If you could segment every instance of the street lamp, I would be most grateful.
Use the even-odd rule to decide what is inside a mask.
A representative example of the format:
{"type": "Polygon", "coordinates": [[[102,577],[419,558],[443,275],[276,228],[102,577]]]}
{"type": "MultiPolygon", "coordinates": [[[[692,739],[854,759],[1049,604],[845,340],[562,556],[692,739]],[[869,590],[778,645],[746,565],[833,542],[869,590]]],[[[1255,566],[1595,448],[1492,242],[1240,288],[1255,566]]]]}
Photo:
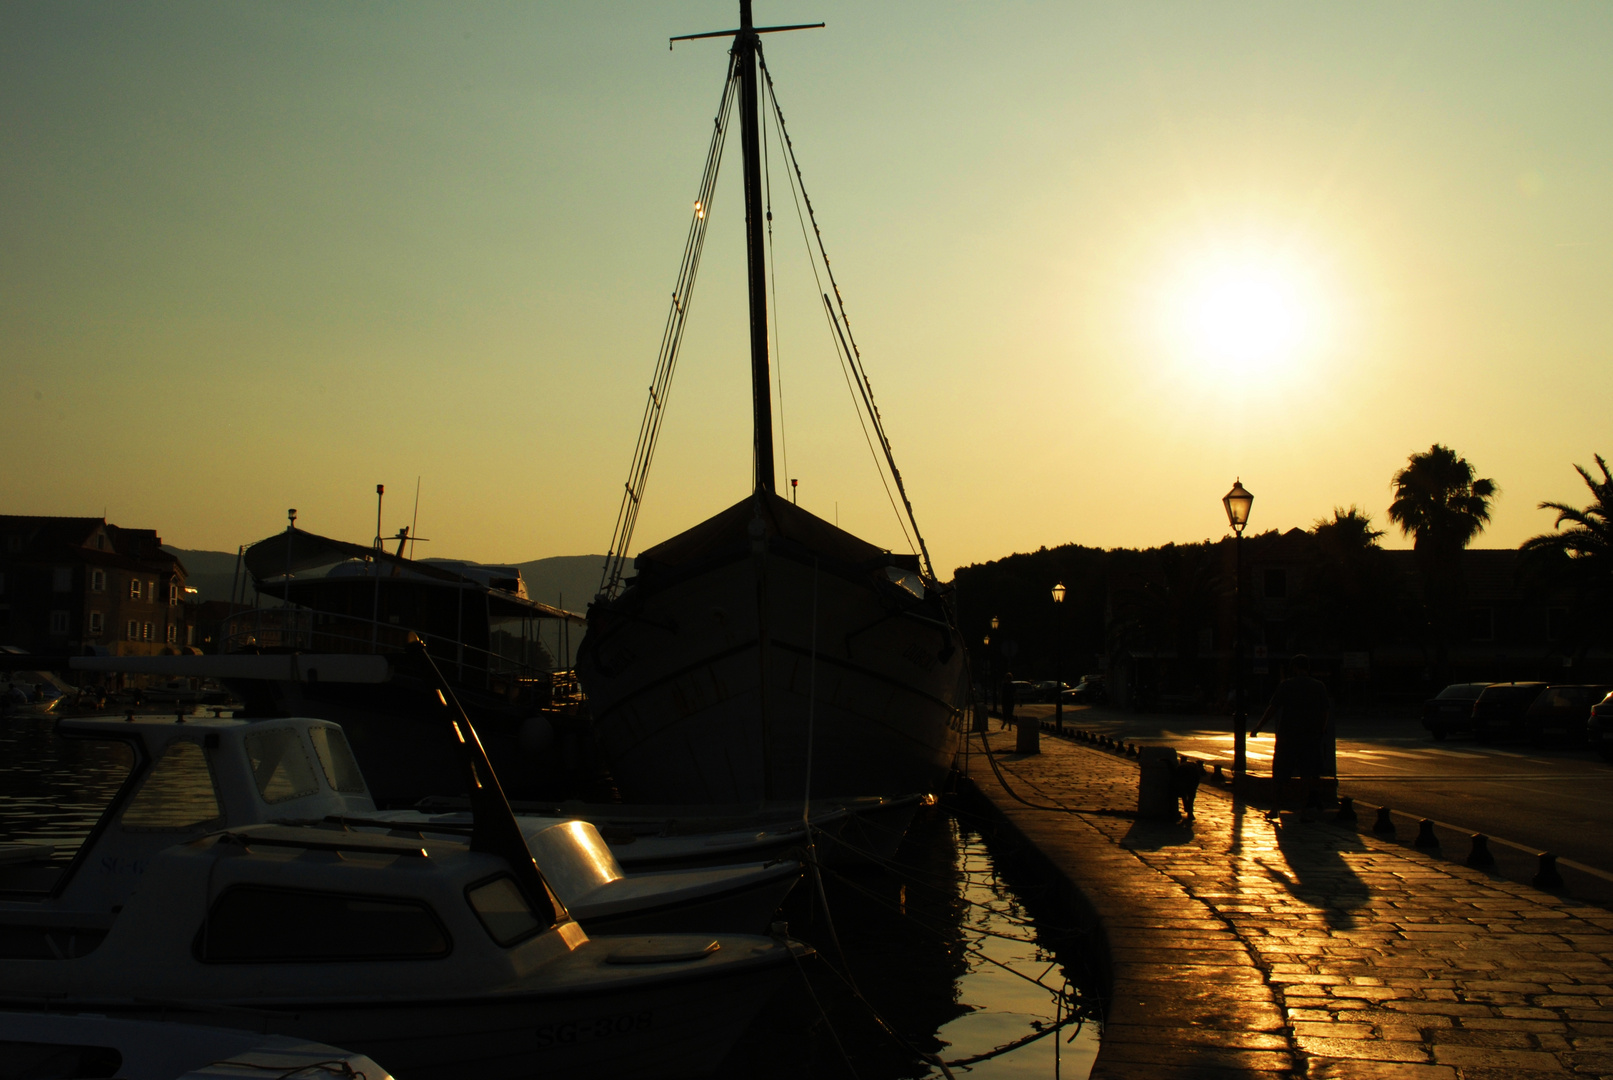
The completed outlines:
{"type": "Polygon", "coordinates": [[[1241,611],[1241,536],[1248,522],[1254,496],[1241,486],[1241,480],[1235,480],[1234,487],[1222,500],[1235,537],[1234,618],[1234,709],[1233,722],[1234,744],[1233,778],[1235,786],[1240,784],[1246,772],[1246,740],[1247,718],[1245,710],[1243,642],[1241,611]]]}
{"type": "MultiPolygon", "coordinates": [[[[997,675],[993,658],[988,650],[988,678],[990,682],[988,689],[988,700],[1000,708],[1001,704],[999,689],[997,685],[997,675]]],[[[994,634],[999,630],[999,618],[995,615],[990,618],[990,628],[994,634]]],[[[986,639],[988,647],[990,643],[990,636],[986,639]]]]}
{"type": "Polygon", "coordinates": [[[1062,710],[1063,694],[1061,654],[1061,617],[1062,606],[1066,593],[1066,588],[1061,581],[1052,587],[1052,598],[1055,605],[1054,623],[1055,699],[1055,729],[1058,734],[1063,734],[1062,710]]]}

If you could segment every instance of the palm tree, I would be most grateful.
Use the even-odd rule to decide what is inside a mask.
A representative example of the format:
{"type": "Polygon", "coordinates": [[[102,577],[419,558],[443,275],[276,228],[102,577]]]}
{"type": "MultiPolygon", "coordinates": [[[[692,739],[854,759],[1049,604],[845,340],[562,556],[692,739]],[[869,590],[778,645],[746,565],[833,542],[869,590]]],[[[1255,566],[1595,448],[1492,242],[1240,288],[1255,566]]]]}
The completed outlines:
{"type": "Polygon", "coordinates": [[[1460,566],[1460,552],[1480,533],[1491,517],[1491,503],[1499,488],[1492,479],[1476,478],[1473,466],[1449,447],[1434,443],[1427,452],[1410,454],[1407,465],[1395,474],[1392,483],[1395,497],[1388,511],[1389,520],[1399,526],[1403,535],[1413,536],[1416,560],[1424,588],[1423,602],[1435,645],[1435,681],[1444,682],[1447,674],[1447,643],[1452,630],[1460,624],[1466,607],[1465,585],[1460,566]]]}
{"type": "MultiPolygon", "coordinates": [[[[1581,616],[1590,611],[1605,610],[1608,601],[1613,598],[1613,479],[1606,461],[1598,453],[1594,459],[1602,475],[1599,481],[1585,467],[1575,464],[1575,469],[1593,494],[1593,502],[1582,509],[1561,502],[1541,501],[1539,509],[1558,511],[1553,531],[1529,538],[1520,547],[1522,570],[1548,586],[1572,589],[1581,616]]],[[[1600,620],[1576,617],[1575,622],[1583,626],[1600,625],[1600,620]]]]}
{"type": "Polygon", "coordinates": [[[1435,443],[1427,452],[1410,454],[1406,467],[1397,472],[1392,481],[1395,497],[1388,511],[1390,521],[1400,526],[1403,535],[1414,535],[1414,550],[1436,557],[1454,554],[1467,546],[1491,519],[1491,501],[1499,489],[1492,479],[1476,479],[1472,465],[1447,446],[1435,443]]]}
{"type": "Polygon", "coordinates": [[[1355,506],[1334,508],[1332,519],[1318,519],[1310,532],[1316,543],[1302,597],[1303,612],[1319,634],[1329,639],[1325,647],[1352,650],[1369,649],[1384,621],[1384,610],[1389,593],[1385,555],[1378,542],[1385,532],[1373,527],[1372,518],[1355,506]]]}

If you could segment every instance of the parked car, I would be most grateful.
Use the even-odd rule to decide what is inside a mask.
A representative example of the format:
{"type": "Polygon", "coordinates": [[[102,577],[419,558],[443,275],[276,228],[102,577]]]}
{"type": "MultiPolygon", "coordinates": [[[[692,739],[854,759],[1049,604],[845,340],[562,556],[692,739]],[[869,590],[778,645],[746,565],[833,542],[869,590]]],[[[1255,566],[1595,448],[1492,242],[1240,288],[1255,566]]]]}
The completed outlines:
{"type": "Polygon", "coordinates": [[[1562,742],[1575,747],[1583,746],[1587,739],[1587,724],[1592,708],[1606,698],[1613,685],[1550,685],[1532,704],[1524,720],[1525,733],[1537,747],[1562,742]]]}
{"type": "Polygon", "coordinates": [[[1471,718],[1472,731],[1479,739],[1491,739],[1519,735],[1524,732],[1524,719],[1533,703],[1548,688],[1545,682],[1509,682],[1492,684],[1484,689],[1474,703],[1471,718]]]}
{"type": "Polygon", "coordinates": [[[1061,692],[1068,689],[1068,684],[1053,680],[1045,680],[1035,684],[1033,692],[1034,696],[1030,699],[1038,702],[1053,703],[1057,701],[1061,692]]]}
{"type": "Polygon", "coordinates": [[[1451,733],[1464,733],[1470,731],[1473,704],[1490,683],[1475,682],[1453,684],[1446,687],[1437,695],[1423,704],[1423,723],[1435,740],[1443,740],[1451,733]]]}
{"type": "Polygon", "coordinates": [[[1587,723],[1587,741],[1591,748],[1599,753],[1606,760],[1613,761],[1613,692],[1592,707],[1587,723]]]}
{"type": "Polygon", "coordinates": [[[1066,703],[1094,704],[1103,702],[1106,698],[1105,679],[1102,674],[1091,674],[1082,677],[1076,686],[1064,691],[1064,699],[1066,703]]]}

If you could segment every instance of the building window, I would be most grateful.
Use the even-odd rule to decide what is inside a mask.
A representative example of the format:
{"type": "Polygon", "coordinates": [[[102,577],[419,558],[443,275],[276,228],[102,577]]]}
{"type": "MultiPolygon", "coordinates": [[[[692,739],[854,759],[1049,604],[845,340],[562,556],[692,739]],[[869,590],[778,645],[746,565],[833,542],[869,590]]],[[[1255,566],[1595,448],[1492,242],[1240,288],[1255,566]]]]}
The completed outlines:
{"type": "Polygon", "coordinates": [[[186,626],[186,646],[192,646],[195,644],[195,626],[186,626]]]}
{"type": "Polygon", "coordinates": [[[169,606],[177,606],[179,597],[179,586],[175,583],[170,583],[168,591],[168,600],[169,606]]]}
{"type": "Polygon", "coordinates": [[[137,600],[141,599],[141,581],[136,578],[130,580],[130,587],[129,596],[131,600],[137,600]]]}
{"type": "Polygon", "coordinates": [[[105,550],[106,546],[106,538],[104,534],[98,534],[96,538],[96,545],[98,550],[105,550]]]}
{"type": "Polygon", "coordinates": [[[1264,570],[1264,597],[1271,599],[1281,599],[1287,597],[1287,577],[1285,569],[1275,568],[1264,570]]]}
{"type": "Polygon", "coordinates": [[[50,633],[54,635],[66,635],[69,631],[69,613],[65,610],[52,610],[50,614],[50,633]]]}
{"type": "Polygon", "coordinates": [[[148,641],[152,640],[152,622],[143,622],[141,625],[141,640],[148,641]]]}
{"type": "Polygon", "coordinates": [[[91,590],[95,592],[104,592],[106,588],[106,583],[105,572],[99,569],[91,570],[90,580],[91,590]]]}
{"type": "Polygon", "coordinates": [[[166,630],[166,639],[168,644],[172,645],[177,643],[177,638],[178,626],[170,624],[166,630]]]}
{"type": "Polygon", "coordinates": [[[149,601],[155,603],[158,598],[157,583],[153,580],[148,580],[146,584],[147,586],[146,595],[149,601]]]}
{"type": "Polygon", "coordinates": [[[127,625],[127,639],[133,641],[139,639],[139,625],[138,621],[130,620],[127,625]]]}
{"type": "Polygon", "coordinates": [[[68,567],[55,567],[53,571],[53,592],[64,593],[72,591],[72,569],[68,567]]]}
{"type": "Polygon", "coordinates": [[[104,618],[103,613],[96,611],[90,613],[89,620],[89,631],[91,634],[98,635],[104,632],[104,618]]]}
{"type": "Polygon", "coordinates": [[[1472,608],[1468,614],[1469,636],[1471,640],[1484,642],[1494,640],[1494,614],[1491,608],[1472,608]]]}

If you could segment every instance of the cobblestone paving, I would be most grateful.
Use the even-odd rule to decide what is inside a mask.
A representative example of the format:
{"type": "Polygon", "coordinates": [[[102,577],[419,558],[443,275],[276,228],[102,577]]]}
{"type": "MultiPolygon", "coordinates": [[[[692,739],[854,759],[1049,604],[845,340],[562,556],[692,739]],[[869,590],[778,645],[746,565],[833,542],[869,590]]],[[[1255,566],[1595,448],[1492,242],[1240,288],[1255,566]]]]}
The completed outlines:
{"type": "Polygon", "coordinates": [[[1174,824],[1136,819],[1137,765],[1119,754],[1044,736],[1039,756],[1014,755],[1011,732],[988,735],[1000,774],[973,739],[965,770],[982,794],[1078,888],[1091,904],[1109,946],[1114,993],[1093,1078],[1288,1076],[1342,1080],[1531,1080],[1548,1077],[1613,1077],[1613,912],[1567,900],[1337,825],[1304,823],[1286,813],[1280,826],[1207,784],[1201,788],[1195,821],[1174,824]]]}

